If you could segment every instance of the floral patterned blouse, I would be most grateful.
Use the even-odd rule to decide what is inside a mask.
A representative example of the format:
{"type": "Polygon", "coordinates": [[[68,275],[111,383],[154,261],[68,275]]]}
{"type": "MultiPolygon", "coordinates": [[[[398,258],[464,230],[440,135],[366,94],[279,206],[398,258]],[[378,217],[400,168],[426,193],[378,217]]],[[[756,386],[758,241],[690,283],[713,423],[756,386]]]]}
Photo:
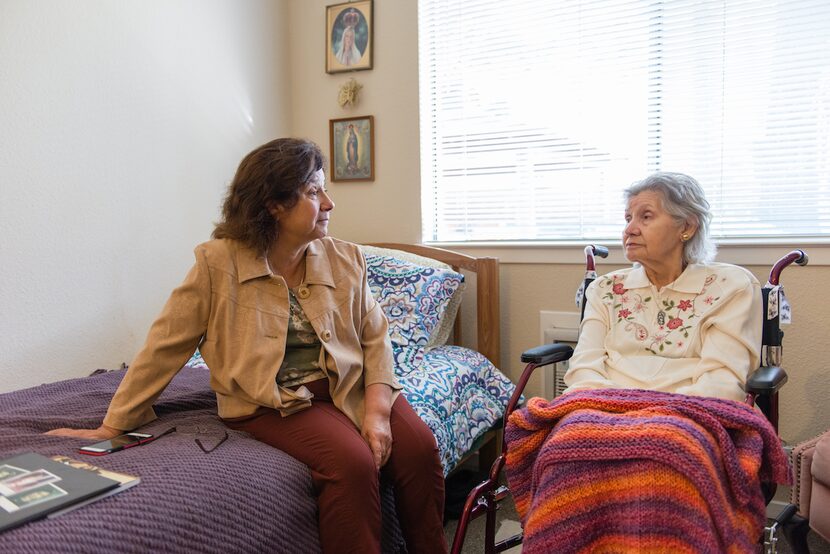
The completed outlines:
{"type": "Polygon", "coordinates": [[[727,264],[689,264],[677,280],[659,290],[651,284],[644,269],[640,265],[601,276],[587,290],[585,315],[581,325],[579,341],[564,379],[569,391],[582,388],[634,388],[743,400],[746,376],[759,365],[762,327],[762,304],[759,281],[744,268],[727,264]]]}

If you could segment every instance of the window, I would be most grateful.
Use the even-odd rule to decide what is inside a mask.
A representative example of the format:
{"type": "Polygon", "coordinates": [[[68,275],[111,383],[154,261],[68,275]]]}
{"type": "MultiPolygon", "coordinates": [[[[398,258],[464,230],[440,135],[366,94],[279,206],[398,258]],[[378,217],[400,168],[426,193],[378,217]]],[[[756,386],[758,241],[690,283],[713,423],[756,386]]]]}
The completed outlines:
{"type": "Polygon", "coordinates": [[[622,188],[656,170],[679,171],[695,176],[705,188],[714,213],[713,232],[715,239],[830,238],[830,2],[769,0],[674,1],[618,0],[571,1],[529,0],[419,0],[423,240],[430,242],[618,240],[623,220],[622,188]]]}

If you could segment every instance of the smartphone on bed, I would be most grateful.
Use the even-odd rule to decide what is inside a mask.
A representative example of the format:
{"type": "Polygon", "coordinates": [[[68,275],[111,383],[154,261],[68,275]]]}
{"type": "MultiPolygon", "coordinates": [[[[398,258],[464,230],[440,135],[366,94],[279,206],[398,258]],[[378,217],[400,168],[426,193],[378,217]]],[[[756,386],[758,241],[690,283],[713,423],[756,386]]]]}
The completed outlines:
{"type": "Polygon", "coordinates": [[[117,436],[111,439],[102,441],[86,446],[80,448],[79,453],[90,455],[104,455],[149,442],[154,439],[154,435],[143,433],[132,432],[117,436]]]}

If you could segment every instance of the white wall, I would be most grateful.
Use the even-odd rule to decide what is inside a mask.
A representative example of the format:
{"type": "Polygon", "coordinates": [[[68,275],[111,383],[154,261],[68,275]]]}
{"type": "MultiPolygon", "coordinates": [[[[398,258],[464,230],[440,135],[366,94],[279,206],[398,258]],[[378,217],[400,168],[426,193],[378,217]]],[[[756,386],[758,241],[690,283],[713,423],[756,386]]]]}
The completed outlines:
{"type": "Polygon", "coordinates": [[[134,2],[95,0],[0,0],[0,392],[87,374],[97,367],[113,368],[132,359],[170,290],[180,281],[191,264],[193,246],[209,238],[225,188],[243,154],[272,137],[288,134],[290,94],[286,79],[290,69],[285,44],[287,6],[283,0],[157,0],[134,2]]]}

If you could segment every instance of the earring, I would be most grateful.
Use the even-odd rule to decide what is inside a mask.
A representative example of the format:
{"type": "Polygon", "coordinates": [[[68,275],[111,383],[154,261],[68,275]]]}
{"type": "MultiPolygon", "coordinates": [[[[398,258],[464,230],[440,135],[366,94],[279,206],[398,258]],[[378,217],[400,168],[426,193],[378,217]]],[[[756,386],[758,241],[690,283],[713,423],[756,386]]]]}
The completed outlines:
{"type": "Polygon", "coordinates": [[[691,237],[687,233],[683,233],[681,236],[681,241],[684,242],[688,241],[691,237]]]}

